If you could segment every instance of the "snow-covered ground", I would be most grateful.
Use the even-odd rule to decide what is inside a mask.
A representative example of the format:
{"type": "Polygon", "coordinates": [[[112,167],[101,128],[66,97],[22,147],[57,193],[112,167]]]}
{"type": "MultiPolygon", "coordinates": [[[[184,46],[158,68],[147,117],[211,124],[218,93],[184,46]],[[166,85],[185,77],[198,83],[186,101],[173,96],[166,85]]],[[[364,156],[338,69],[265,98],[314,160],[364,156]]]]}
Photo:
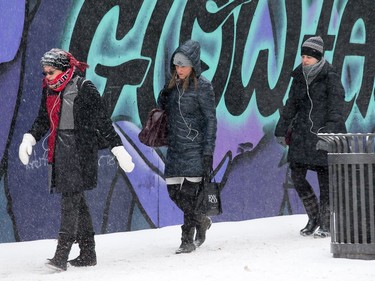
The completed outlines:
{"type": "MultiPolygon", "coordinates": [[[[294,215],[237,222],[214,223],[208,232],[206,242],[193,253],[177,255],[173,253],[180,244],[180,226],[175,226],[149,230],[101,235],[96,236],[97,246],[98,266],[86,268],[75,268],[70,266],[66,272],[54,273],[44,265],[46,258],[53,256],[57,240],[44,240],[25,242],[0,244],[0,280],[32,280],[92,280],[127,280],[170,281],[195,280],[236,281],[240,280],[271,281],[313,281],[317,280],[338,281],[368,281],[375,280],[375,261],[334,258],[330,252],[330,239],[317,239],[299,236],[299,231],[305,224],[307,219],[306,215],[294,215]]],[[[74,245],[70,257],[74,258],[79,252],[78,246],[74,245]]]]}

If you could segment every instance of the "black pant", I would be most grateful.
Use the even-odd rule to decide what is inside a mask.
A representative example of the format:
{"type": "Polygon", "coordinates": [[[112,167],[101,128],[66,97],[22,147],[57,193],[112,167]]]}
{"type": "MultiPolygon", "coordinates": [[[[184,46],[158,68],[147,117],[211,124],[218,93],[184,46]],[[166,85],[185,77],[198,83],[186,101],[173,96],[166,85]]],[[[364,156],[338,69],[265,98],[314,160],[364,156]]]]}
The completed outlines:
{"type": "Polygon", "coordinates": [[[320,226],[328,230],[329,228],[329,219],[330,215],[329,202],[329,172],[327,166],[315,166],[304,164],[293,163],[290,165],[291,173],[291,177],[295,188],[298,194],[303,202],[303,198],[307,198],[316,197],[314,190],[306,179],[306,175],[308,170],[312,170],[317,172],[320,193],[319,200],[319,210],[317,210],[320,215],[320,226]]]}
{"type": "Polygon", "coordinates": [[[94,233],[91,215],[88,207],[86,203],[84,192],[75,192],[73,193],[62,193],[61,204],[61,220],[60,229],[59,233],[74,239],[78,237],[83,237],[92,235],[94,233]]]}

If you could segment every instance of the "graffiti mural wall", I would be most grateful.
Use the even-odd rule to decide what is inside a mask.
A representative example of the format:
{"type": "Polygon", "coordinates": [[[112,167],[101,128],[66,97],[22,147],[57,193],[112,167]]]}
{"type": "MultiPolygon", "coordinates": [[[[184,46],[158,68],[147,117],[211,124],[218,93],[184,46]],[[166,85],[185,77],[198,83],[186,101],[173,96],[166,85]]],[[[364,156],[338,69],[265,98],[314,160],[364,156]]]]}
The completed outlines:
{"type": "MultiPolygon", "coordinates": [[[[214,222],[242,220],[304,212],[289,179],[285,149],[276,143],[273,133],[280,109],[286,100],[291,82],[290,73],[300,62],[300,46],[308,36],[320,35],[325,43],[325,58],[339,70],[346,93],[346,123],[349,132],[374,132],[375,16],[374,0],[294,0],[282,1],[218,0],[214,1],[182,0],[108,0],[94,1],[72,0],[15,0],[0,2],[0,128],[0,242],[23,241],[56,237],[59,226],[60,197],[48,193],[45,139],[38,142],[27,166],[23,166],[18,157],[18,146],[36,116],[40,104],[42,75],[39,61],[43,53],[54,47],[66,49],[91,66],[85,74],[98,88],[106,104],[125,147],[131,154],[137,168],[130,174],[123,173],[108,150],[100,150],[98,187],[87,194],[97,234],[160,227],[182,223],[182,214],[168,197],[163,176],[165,149],[152,149],[141,144],[137,137],[150,109],[155,106],[157,96],[168,77],[170,56],[179,43],[191,38],[201,42],[203,75],[212,81],[215,90],[218,122],[217,142],[214,158],[215,178],[222,183],[223,215],[213,218],[214,222]]],[[[316,188],[316,175],[312,173],[307,175],[316,188]]]]}

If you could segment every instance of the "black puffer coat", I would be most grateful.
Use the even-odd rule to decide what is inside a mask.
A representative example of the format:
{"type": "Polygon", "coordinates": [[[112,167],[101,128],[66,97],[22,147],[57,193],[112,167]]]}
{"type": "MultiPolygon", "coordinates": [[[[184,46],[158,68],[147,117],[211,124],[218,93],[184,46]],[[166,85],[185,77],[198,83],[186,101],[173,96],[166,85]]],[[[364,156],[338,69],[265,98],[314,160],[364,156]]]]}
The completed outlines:
{"type": "Polygon", "coordinates": [[[168,143],[169,141],[165,166],[165,177],[190,177],[201,176],[204,174],[203,159],[203,155],[213,155],[215,146],[217,124],[214,92],[210,81],[201,76],[200,47],[199,43],[195,41],[189,40],[176,49],[172,56],[170,64],[171,72],[174,73],[173,57],[178,52],[185,54],[192,62],[198,81],[197,87],[195,88],[194,81],[190,81],[190,87],[183,92],[181,85],[178,90],[175,86],[167,95],[160,94],[158,100],[159,107],[166,109],[168,120],[168,143]]]}
{"type": "Polygon", "coordinates": [[[293,124],[291,140],[288,153],[288,162],[327,166],[327,153],[321,150],[317,151],[316,146],[318,140],[317,133],[346,133],[344,112],[345,94],[340,78],[331,64],[326,61],[322,69],[309,86],[309,91],[307,91],[307,85],[302,70],[302,65],[299,65],[292,73],[293,80],[288,98],[285,105],[280,114],[280,119],[276,127],[275,136],[280,137],[285,137],[289,125],[293,124]]]}
{"type": "MultiPolygon", "coordinates": [[[[99,93],[91,81],[85,81],[81,88],[74,100],[73,108],[74,130],[57,130],[54,154],[54,160],[52,164],[52,174],[50,179],[51,191],[59,193],[62,192],[75,192],[87,190],[96,187],[97,181],[98,157],[98,147],[101,145],[100,140],[106,140],[110,148],[122,145],[121,139],[117,134],[108,115],[99,93]]],[[[47,134],[50,128],[49,118],[46,105],[47,93],[48,89],[44,87],[41,104],[38,115],[29,132],[38,141],[47,134]]],[[[65,89],[70,85],[77,83],[78,77],[74,76],[62,92],[61,99],[64,94],[65,89]]]]}

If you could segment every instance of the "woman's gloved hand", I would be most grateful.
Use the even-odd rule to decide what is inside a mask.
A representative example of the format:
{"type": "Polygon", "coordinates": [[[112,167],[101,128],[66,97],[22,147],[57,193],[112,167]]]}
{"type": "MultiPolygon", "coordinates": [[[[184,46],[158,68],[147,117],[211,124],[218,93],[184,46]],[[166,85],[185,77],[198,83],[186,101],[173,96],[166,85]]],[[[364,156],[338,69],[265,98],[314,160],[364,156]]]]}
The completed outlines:
{"type": "Polygon", "coordinates": [[[35,139],[31,134],[27,133],[23,135],[23,139],[19,147],[19,158],[24,165],[27,165],[29,162],[29,158],[32,153],[32,147],[36,144],[36,140],[35,139]]]}
{"type": "Polygon", "coordinates": [[[135,166],[132,160],[132,159],[131,155],[127,152],[123,146],[115,146],[111,151],[117,159],[118,162],[120,167],[127,173],[132,172],[135,166]]]}
{"type": "Polygon", "coordinates": [[[327,151],[328,153],[329,149],[329,143],[323,140],[318,140],[317,144],[316,145],[316,150],[320,150],[327,151]]]}
{"type": "Polygon", "coordinates": [[[213,156],[211,155],[205,155],[204,154],[203,159],[204,177],[208,179],[210,178],[211,173],[213,170],[213,156]]]}

